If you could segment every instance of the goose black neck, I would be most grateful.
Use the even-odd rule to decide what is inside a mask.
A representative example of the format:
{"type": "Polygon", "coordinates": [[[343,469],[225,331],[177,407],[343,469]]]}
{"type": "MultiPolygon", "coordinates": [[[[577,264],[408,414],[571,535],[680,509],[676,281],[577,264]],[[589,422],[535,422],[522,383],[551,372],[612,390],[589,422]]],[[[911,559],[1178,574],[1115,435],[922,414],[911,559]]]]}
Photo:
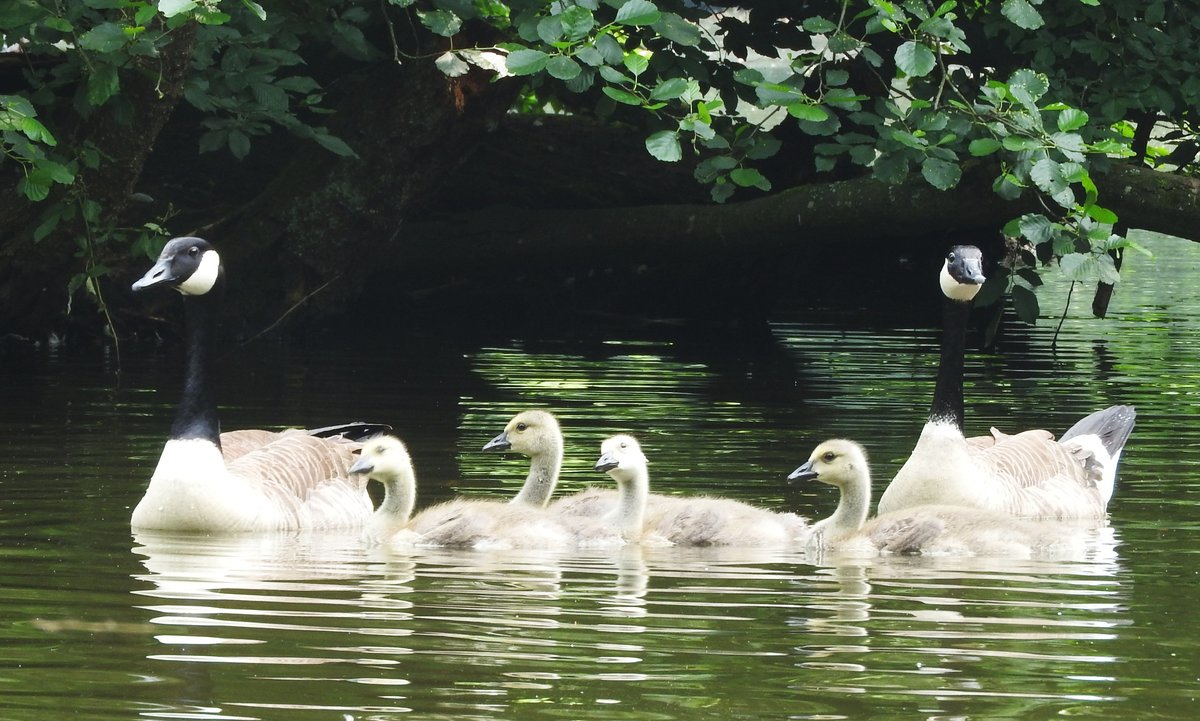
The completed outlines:
{"type": "Polygon", "coordinates": [[[206,439],[220,447],[220,432],[216,401],[212,380],[212,343],[217,319],[220,294],[218,288],[206,295],[184,297],[186,345],[186,366],[183,390],[171,431],[171,439],[206,439]]]}
{"type": "Polygon", "coordinates": [[[938,423],[953,423],[961,433],[964,426],[963,380],[966,332],[971,306],[969,302],[957,301],[946,298],[944,308],[944,320],[940,359],[934,395],[928,421],[938,423]]]}

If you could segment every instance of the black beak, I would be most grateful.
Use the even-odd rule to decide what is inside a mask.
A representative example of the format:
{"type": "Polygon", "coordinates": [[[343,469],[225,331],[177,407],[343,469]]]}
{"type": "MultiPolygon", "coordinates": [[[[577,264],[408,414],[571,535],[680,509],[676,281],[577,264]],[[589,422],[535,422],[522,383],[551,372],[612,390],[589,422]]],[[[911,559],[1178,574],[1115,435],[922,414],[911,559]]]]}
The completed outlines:
{"type": "Polygon", "coordinates": [[[803,481],[809,481],[817,479],[819,475],[813,468],[813,463],[810,459],[787,476],[787,480],[792,482],[803,481]]]}
{"type": "Polygon", "coordinates": [[[373,463],[365,458],[359,457],[348,470],[348,474],[371,473],[374,469],[373,463]]]}
{"type": "Polygon", "coordinates": [[[160,285],[174,283],[177,279],[172,272],[171,268],[173,257],[160,257],[152,268],[140,279],[133,284],[131,288],[133,292],[139,292],[160,285]]]}
{"type": "Polygon", "coordinates": [[[610,453],[603,453],[596,462],[593,469],[600,472],[606,472],[618,468],[619,464],[618,460],[610,453]]]}
{"type": "Polygon", "coordinates": [[[511,444],[505,431],[495,437],[483,446],[482,451],[494,451],[498,452],[510,450],[511,444]]]}

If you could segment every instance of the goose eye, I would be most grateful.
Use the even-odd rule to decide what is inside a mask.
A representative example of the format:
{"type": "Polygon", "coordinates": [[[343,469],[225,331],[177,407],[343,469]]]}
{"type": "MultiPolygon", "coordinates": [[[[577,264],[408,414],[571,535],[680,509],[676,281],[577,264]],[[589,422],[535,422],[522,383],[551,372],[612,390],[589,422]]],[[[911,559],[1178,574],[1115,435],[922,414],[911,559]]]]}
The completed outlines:
{"type": "Polygon", "coordinates": [[[836,454],[832,452],[827,452],[822,455],[822,460],[827,463],[833,462],[836,458],[836,454]]]}
{"type": "Polygon", "coordinates": [[[199,253],[199,249],[197,246],[193,246],[189,248],[188,253],[189,255],[194,257],[195,256],[199,253]]]}
{"type": "Polygon", "coordinates": [[[626,449],[628,446],[628,444],[624,442],[623,442],[619,444],[619,447],[622,449],[626,449]]]}
{"type": "Polygon", "coordinates": [[[953,252],[949,252],[946,257],[946,260],[951,262],[955,260],[955,253],[953,252]]]}
{"type": "Polygon", "coordinates": [[[526,423],[518,423],[516,427],[517,431],[523,431],[527,430],[528,426],[526,423]]]}

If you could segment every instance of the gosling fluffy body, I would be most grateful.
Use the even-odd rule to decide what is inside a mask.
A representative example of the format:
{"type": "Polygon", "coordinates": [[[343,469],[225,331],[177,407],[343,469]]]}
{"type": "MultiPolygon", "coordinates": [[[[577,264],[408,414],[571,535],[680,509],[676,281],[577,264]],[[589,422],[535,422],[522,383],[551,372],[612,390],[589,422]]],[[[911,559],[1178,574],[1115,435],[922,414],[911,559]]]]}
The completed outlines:
{"type": "Polygon", "coordinates": [[[807,521],[795,514],[774,512],[730,499],[711,497],[664,497],[654,508],[647,510],[646,499],[649,493],[649,477],[648,462],[637,441],[629,435],[619,435],[605,440],[596,468],[607,473],[618,483],[620,499],[616,509],[604,518],[605,522],[631,533],[640,525],[643,537],[682,546],[721,546],[766,547],[784,546],[806,536],[808,530],[807,521]]]}
{"type": "Polygon", "coordinates": [[[351,473],[362,474],[383,484],[386,496],[367,524],[365,536],[369,543],[409,546],[463,548],[486,550],[520,548],[562,548],[572,545],[572,536],[542,509],[521,504],[480,499],[455,499],[435,505],[412,517],[416,496],[416,477],[410,454],[400,439],[390,435],[382,435],[364,442],[360,457],[350,469],[351,473]]]}

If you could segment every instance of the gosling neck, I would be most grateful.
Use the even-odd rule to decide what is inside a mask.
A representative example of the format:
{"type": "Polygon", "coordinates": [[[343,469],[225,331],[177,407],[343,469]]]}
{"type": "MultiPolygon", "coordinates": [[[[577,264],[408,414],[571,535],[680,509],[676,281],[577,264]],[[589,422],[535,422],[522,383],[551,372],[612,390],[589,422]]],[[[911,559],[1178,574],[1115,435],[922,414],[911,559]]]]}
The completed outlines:
{"type": "Polygon", "coordinates": [[[553,443],[545,450],[530,456],[531,463],[529,472],[523,485],[517,495],[510,501],[514,504],[522,504],[542,508],[547,505],[554,491],[560,474],[563,457],[563,445],[560,439],[557,443],[553,443]]]}
{"type": "Polygon", "coordinates": [[[415,474],[411,465],[383,477],[372,476],[383,484],[385,491],[384,499],[373,515],[369,524],[369,534],[379,540],[385,539],[393,535],[408,524],[415,504],[416,489],[415,474]]]}
{"type": "Polygon", "coordinates": [[[606,517],[606,522],[617,530],[625,540],[631,542],[639,540],[642,534],[649,485],[648,470],[643,463],[628,469],[618,469],[610,474],[618,484],[618,499],[616,508],[606,517]]]}
{"type": "Polygon", "coordinates": [[[868,516],[871,499],[871,482],[868,468],[855,468],[853,477],[840,486],[840,496],[838,505],[833,514],[819,524],[826,532],[836,536],[855,532],[865,523],[868,516]]]}

